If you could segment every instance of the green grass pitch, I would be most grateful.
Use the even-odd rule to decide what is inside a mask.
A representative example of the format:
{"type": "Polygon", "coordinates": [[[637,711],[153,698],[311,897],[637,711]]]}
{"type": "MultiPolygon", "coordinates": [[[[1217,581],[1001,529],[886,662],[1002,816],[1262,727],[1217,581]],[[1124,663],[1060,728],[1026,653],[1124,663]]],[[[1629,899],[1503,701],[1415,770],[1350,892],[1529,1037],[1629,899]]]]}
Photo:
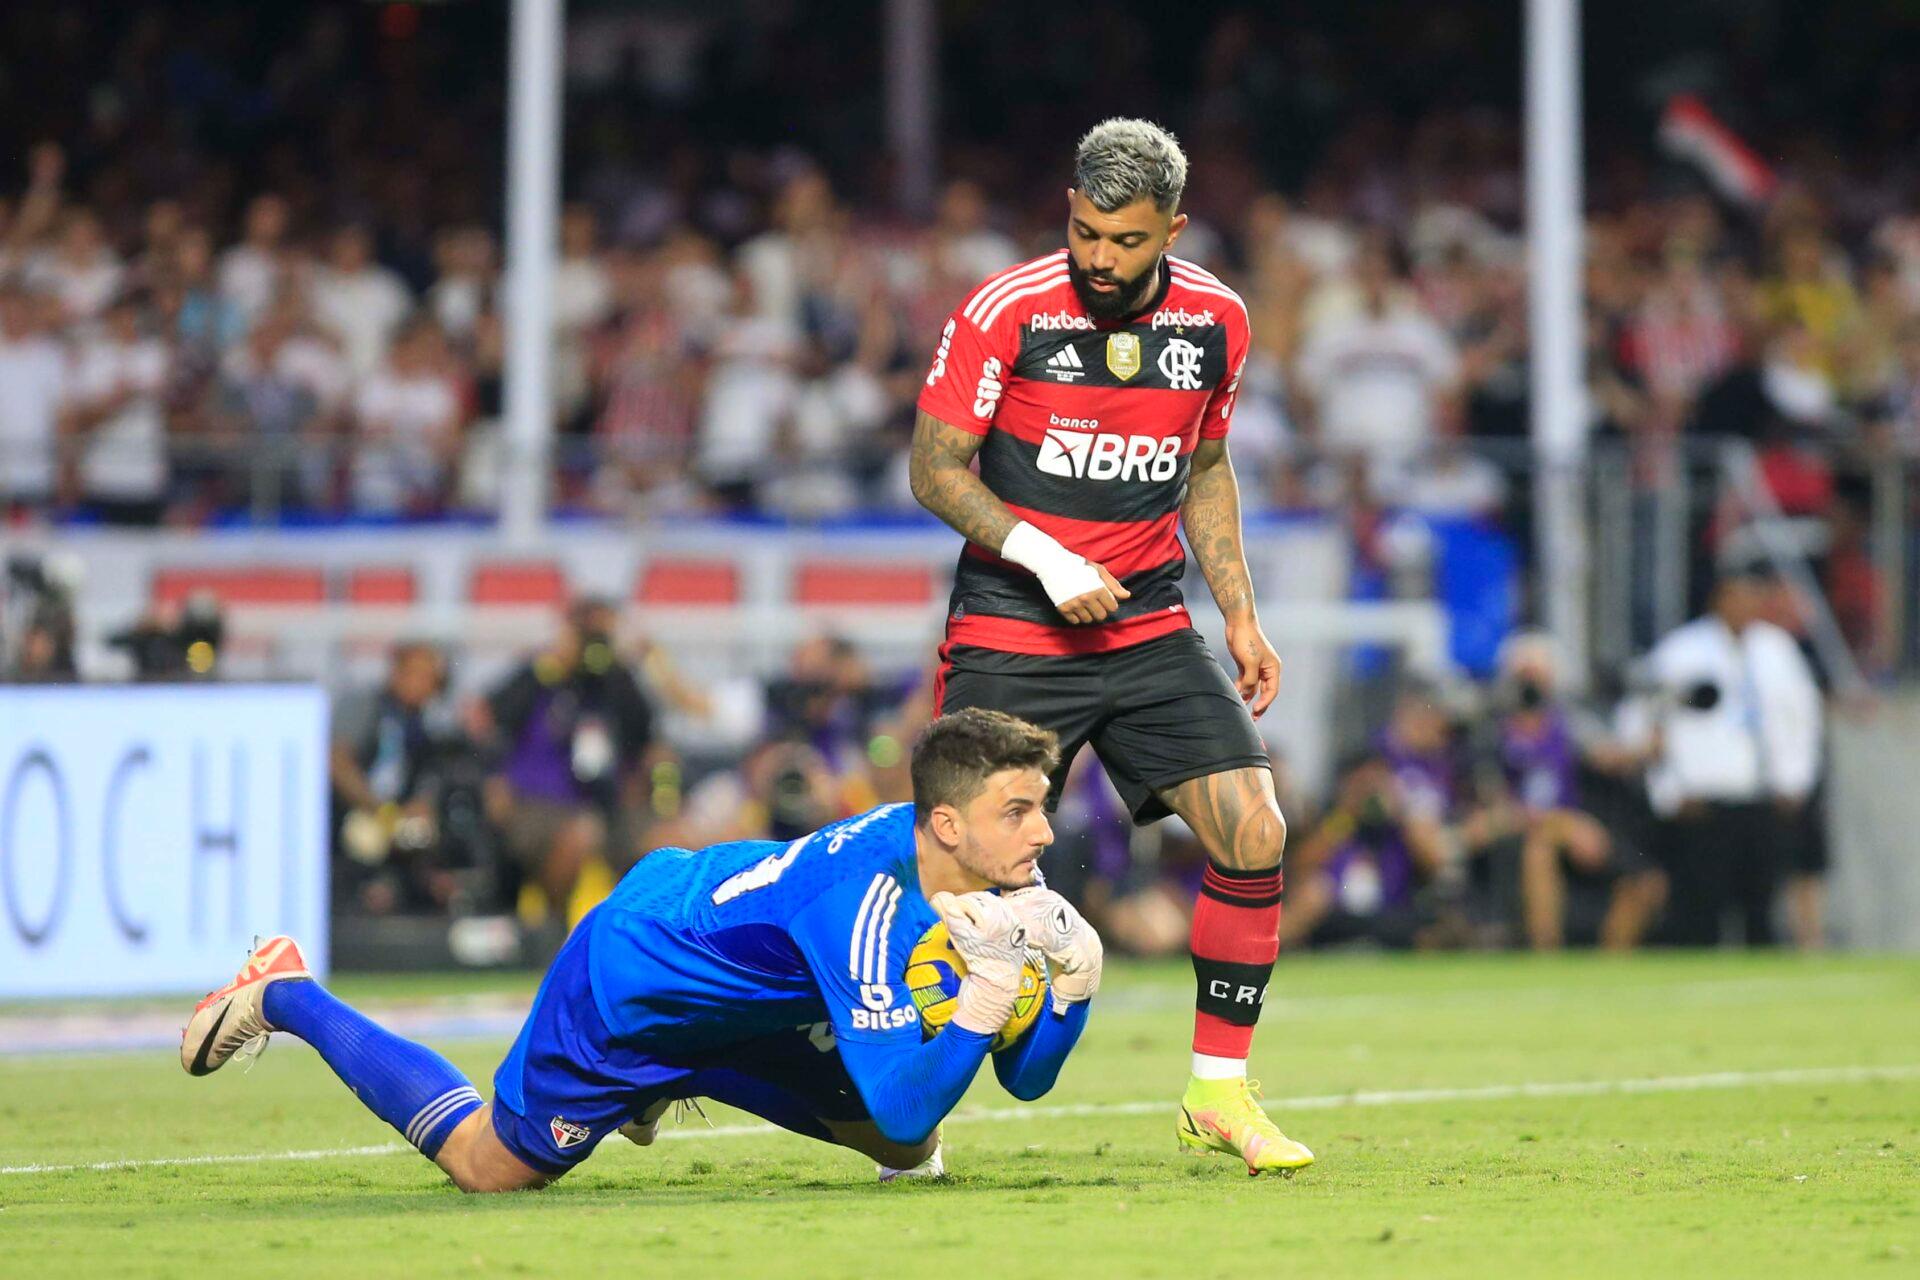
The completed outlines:
{"type": "MultiPolygon", "coordinates": [[[[1170,1130],[1187,1051],[1190,979],[1181,965],[1114,965],[1083,1044],[1050,1097],[1023,1109],[983,1076],[947,1128],[948,1182],[878,1187],[870,1164],[849,1153],[758,1130],[748,1117],[712,1109],[716,1131],[694,1121],[648,1151],[611,1138],[585,1166],[544,1193],[464,1198],[359,1106],[312,1052],[283,1037],[255,1068],[192,1081],[168,1052],[9,1058],[0,1026],[0,1276],[437,1276],[442,1275],[1247,1277],[1920,1275],[1920,959],[1789,956],[1286,958],[1277,971],[1254,1060],[1283,1128],[1315,1149],[1320,1161],[1293,1181],[1248,1178],[1236,1163],[1178,1156],[1170,1130]],[[188,1157],[327,1152],[301,1159],[180,1163],[188,1157]]],[[[529,993],[530,979],[344,979],[337,990],[368,1003],[481,991],[529,993]]],[[[442,1045],[485,1092],[503,1043],[442,1045]]]]}

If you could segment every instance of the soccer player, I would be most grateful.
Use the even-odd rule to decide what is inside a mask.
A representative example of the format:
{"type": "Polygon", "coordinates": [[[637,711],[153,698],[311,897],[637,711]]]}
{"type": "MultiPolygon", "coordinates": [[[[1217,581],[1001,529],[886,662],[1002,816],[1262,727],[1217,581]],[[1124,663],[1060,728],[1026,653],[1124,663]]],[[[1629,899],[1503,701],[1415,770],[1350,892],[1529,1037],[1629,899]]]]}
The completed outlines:
{"type": "Polygon", "coordinates": [[[1276,695],[1280,662],[1260,627],[1242,545],[1238,490],[1225,444],[1250,335],[1243,301],[1210,272],[1170,254],[1188,219],[1177,211],[1188,166],[1175,138],[1146,120],[1111,119],[1080,140],[1067,201],[1067,248],[988,277],[947,320],[921,394],[911,456],[912,489],[920,502],[964,536],[936,688],[936,710],[996,707],[1056,731],[1063,747],[1050,803],[1077,749],[1090,741],[1138,824],[1177,812],[1200,838],[1209,858],[1190,931],[1198,995],[1191,1072],[1177,1126],[1182,1146],[1240,1155],[1253,1173],[1301,1168],[1313,1153],[1282,1135],[1258,1104],[1245,1075],[1251,1040],[1277,953],[1285,824],[1276,801],[1269,760],[1253,723],[1276,695]],[[1186,564],[1175,526],[1179,523],[1222,614],[1239,678],[1231,680],[1193,629],[1177,585],[1186,564]]]}
{"type": "Polygon", "coordinates": [[[881,806],[784,845],[762,840],[656,852],[640,861],[574,932],[549,969],[517,1041],[496,1073],[490,1104],[440,1055],[381,1028],[312,981],[291,938],[262,943],[233,982],[200,1002],[182,1035],[182,1064],[195,1076],[210,1072],[276,1030],[309,1042],[359,1099],[469,1192],[536,1188],[567,1172],[616,1129],[646,1146],[670,1101],[704,1096],[746,1109],[790,1130],[866,1153],[888,1170],[940,1173],[939,1123],[958,1102],[1013,1010],[1029,943],[1050,957],[1052,999],[1033,1026],[993,1058],[1001,1085],[1023,1100],[1046,1094],[1083,1028],[1102,968],[1099,938],[1067,903],[1036,884],[1035,864],[1053,837],[1042,805],[1058,753],[1054,735],[1005,714],[974,710],[938,719],[924,732],[911,757],[914,803],[881,806]],[[949,1025],[926,1041],[904,976],[912,946],[939,919],[968,967],[949,1025]]]}

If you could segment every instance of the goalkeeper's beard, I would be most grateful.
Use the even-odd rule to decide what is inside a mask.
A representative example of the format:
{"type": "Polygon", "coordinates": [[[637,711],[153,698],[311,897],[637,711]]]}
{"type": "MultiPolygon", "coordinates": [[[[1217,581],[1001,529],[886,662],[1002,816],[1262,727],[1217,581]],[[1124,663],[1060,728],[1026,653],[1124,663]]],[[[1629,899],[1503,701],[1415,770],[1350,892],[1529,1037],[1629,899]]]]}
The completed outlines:
{"type": "Polygon", "coordinates": [[[963,833],[960,844],[954,850],[954,859],[964,871],[993,888],[1009,890],[1030,887],[1037,883],[1037,865],[1038,853],[1009,867],[1003,861],[997,862],[971,833],[963,833]]]}

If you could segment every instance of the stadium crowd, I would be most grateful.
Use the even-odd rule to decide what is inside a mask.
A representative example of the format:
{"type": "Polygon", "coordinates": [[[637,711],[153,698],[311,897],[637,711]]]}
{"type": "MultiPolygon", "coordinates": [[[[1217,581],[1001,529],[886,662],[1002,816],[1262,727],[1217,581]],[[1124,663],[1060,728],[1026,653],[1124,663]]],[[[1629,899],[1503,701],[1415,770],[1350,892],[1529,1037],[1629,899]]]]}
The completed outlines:
{"type": "MultiPolygon", "coordinates": [[[[490,510],[507,458],[499,427],[503,325],[494,148],[463,146],[500,105],[484,79],[499,50],[482,51],[471,76],[439,74],[468,48],[448,33],[322,6],[277,34],[284,50],[255,84],[207,45],[149,17],[113,38],[15,12],[20,47],[48,47],[93,95],[63,133],[23,134],[48,115],[15,86],[22,168],[0,178],[0,505],[7,519],[189,525],[224,519],[423,519],[490,510]],[[408,110],[436,122],[397,142],[380,122],[408,110]],[[364,95],[322,96],[328,78],[365,84],[364,95]],[[213,128],[245,105],[247,128],[213,128]]],[[[741,135],[737,116],[713,116],[741,76],[768,75],[776,99],[800,69],[716,67],[666,55],[630,82],[594,58],[576,57],[573,146],[556,284],[556,490],[562,510],[647,519],[741,509],[809,519],[911,504],[903,472],[912,401],[942,317],[982,275],[1059,243],[1059,168],[949,139],[949,180],[923,217],[899,212],[841,132],[824,129],[817,149],[741,135]],[[630,132],[611,126],[638,102],[630,132]]],[[[1194,95],[1169,113],[1194,152],[1183,252],[1236,284],[1253,314],[1254,350],[1235,423],[1235,460],[1245,488],[1274,509],[1334,511],[1351,521],[1361,556],[1378,555],[1379,512],[1396,507],[1504,521],[1525,541],[1527,380],[1516,116],[1497,105],[1310,113],[1312,139],[1279,156],[1253,125],[1276,103],[1250,37],[1260,18],[1229,6],[1188,42],[1194,95]]],[[[1871,167],[1871,136],[1847,164],[1787,137],[1778,192],[1748,205],[1603,132],[1587,229],[1591,412],[1600,438],[1624,449],[1638,498],[1669,484],[1698,442],[1753,441],[1784,513],[1809,522],[1844,629],[1871,668],[1892,661],[1864,537],[1866,468],[1920,454],[1920,226],[1910,165],[1871,167]]],[[[657,41],[656,24],[599,16],[579,44],[657,41]]],[[[737,38],[694,23],[686,38],[709,51],[737,38]]],[[[1703,558],[1723,516],[1700,515],[1703,558]]],[[[810,39],[793,53],[803,67],[826,57],[810,39]]]]}
{"type": "MultiPolygon", "coordinates": [[[[1500,524],[1527,546],[1527,357],[1518,115],[1509,90],[1514,40],[1445,5],[1407,6],[1406,22],[1305,21],[1287,6],[1214,6],[1169,32],[1142,6],[1119,6],[1088,49],[1068,14],[1036,14],[1017,50],[993,41],[991,4],[944,33],[945,73],[971,95],[942,146],[946,183],[925,211],[899,211],[875,140],[879,45],[793,14],[738,26],[685,13],[588,13],[573,27],[566,203],[556,284],[556,494],[563,511],[649,521],[703,512],[772,513],[801,521],[910,504],[903,466],[914,397],[942,318],[983,274],[1059,245],[1066,144],[1104,108],[1158,115],[1185,138],[1194,159],[1181,252],[1229,279],[1248,302],[1255,344],[1234,420],[1234,464],[1254,505],[1325,513],[1345,523],[1362,566],[1394,557],[1387,512],[1400,507],[1500,524]],[[1110,70],[1179,58],[1149,94],[1110,70]]],[[[197,27],[149,5],[98,31],[38,5],[0,13],[9,46],[37,51],[0,90],[17,169],[0,175],[0,524],[434,520],[489,510],[508,457],[501,439],[501,53],[496,32],[463,7],[311,5],[294,15],[208,3],[197,27]],[[237,49],[280,51],[250,67],[237,49]]],[[[1870,673],[1895,661],[1864,530],[1867,469],[1920,457],[1920,179],[1900,148],[1916,116],[1905,85],[1874,82],[1847,118],[1777,135],[1778,189],[1763,201],[1709,187],[1604,110],[1592,124],[1587,255],[1589,407],[1599,440],[1623,454],[1636,503],[1672,486],[1702,441],[1752,442],[1777,505],[1808,523],[1834,613],[1870,673]]],[[[677,694],[658,654],[629,668],[590,609],[508,683],[467,707],[439,712],[445,659],[420,645],[396,652],[391,680],[343,709],[335,772],[344,889],[364,910],[463,908],[460,869],[484,868],[483,899],[522,878],[559,897],[597,860],[617,869],[644,847],[794,830],[901,792],[900,750],[925,712],[924,692],[874,688],[844,642],[805,645],[754,752],[710,769],[677,758],[645,709],[677,694]]],[[[1559,704],[1549,660],[1522,643],[1479,694],[1410,690],[1324,799],[1292,795],[1289,928],[1298,942],[1362,936],[1393,946],[1659,937],[1659,872],[1641,778],[1649,746],[1559,704]],[[1541,769],[1519,759],[1541,741],[1555,744],[1541,769]]],[[[1201,866],[1176,829],[1133,837],[1095,770],[1068,789],[1057,866],[1124,944],[1145,952],[1184,945],[1186,891],[1160,890],[1201,866]]],[[[57,668],[63,636],[43,626],[11,657],[28,677],[57,668]]],[[[1708,506],[1687,541],[1705,564],[1717,558],[1729,518],[1708,506]]],[[[169,662],[191,647],[177,620],[154,621],[169,662]]]]}

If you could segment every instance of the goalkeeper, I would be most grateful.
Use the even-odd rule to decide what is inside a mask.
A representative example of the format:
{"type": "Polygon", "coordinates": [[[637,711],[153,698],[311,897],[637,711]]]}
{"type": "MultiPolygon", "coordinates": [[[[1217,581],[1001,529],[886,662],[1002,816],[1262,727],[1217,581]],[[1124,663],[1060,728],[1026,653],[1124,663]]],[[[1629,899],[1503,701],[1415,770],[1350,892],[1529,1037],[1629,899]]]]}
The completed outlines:
{"type": "Polygon", "coordinates": [[[992,1055],[1001,1085],[1022,1100],[1046,1094],[1083,1029],[1102,966],[1099,937],[1061,897],[1037,885],[1036,863],[1053,836],[1042,806],[1058,753],[1055,735],[999,711],[967,710],[935,720],[916,745],[911,763],[914,803],[881,806],[787,844],[739,841],[697,852],[667,848],[642,859],[572,934],[546,975],[518,1039],[497,1071],[490,1103],[441,1055],[382,1029],[312,981],[291,938],[261,943],[233,982],[199,1003],[183,1033],[182,1065],[201,1076],[281,1030],[309,1042],[359,1099],[469,1192],[536,1188],[567,1172],[616,1129],[647,1145],[671,1102],[701,1096],[743,1108],[792,1131],[858,1150],[889,1171],[940,1174],[939,1124],[962,1097],[1013,1010],[1029,945],[1048,957],[1053,999],[1013,1045],[992,1055]],[[915,941],[940,920],[969,969],[946,1029],[926,1041],[903,976],[915,941]]]}

